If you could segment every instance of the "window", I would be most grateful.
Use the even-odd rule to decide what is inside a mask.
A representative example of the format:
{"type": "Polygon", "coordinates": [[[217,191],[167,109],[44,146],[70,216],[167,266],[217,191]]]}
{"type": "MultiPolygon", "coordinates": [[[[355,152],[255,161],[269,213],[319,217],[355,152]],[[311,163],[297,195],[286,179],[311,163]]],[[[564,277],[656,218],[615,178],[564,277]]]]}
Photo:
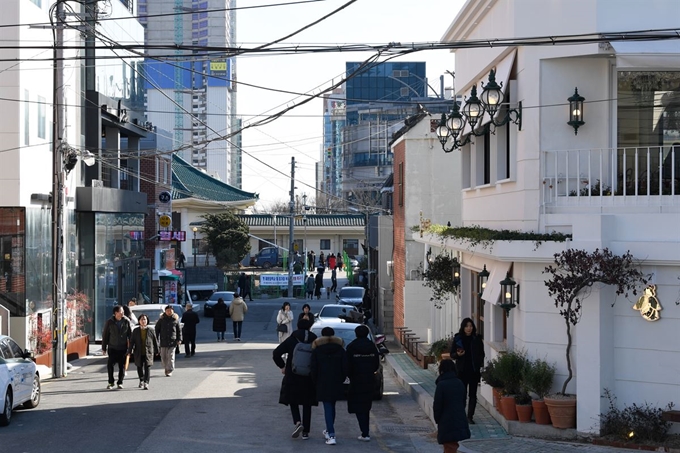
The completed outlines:
{"type": "Polygon", "coordinates": [[[24,145],[30,145],[30,102],[29,104],[30,98],[29,91],[25,89],[24,96],[24,145]]]}
{"type": "Polygon", "coordinates": [[[358,254],[358,250],[359,246],[358,239],[344,239],[343,242],[343,251],[347,253],[349,255],[354,255],[358,254]]]}
{"type": "Polygon", "coordinates": [[[321,239],[320,242],[319,249],[322,250],[330,250],[331,248],[331,240],[329,239],[321,239]]]}
{"type": "Polygon", "coordinates": [[[43,139],[46,138],[46,109],[45,104],[46,100],[43,96],[38,96],[38,117],[37,126],[38,128],[37,133],[38,137],[43,139]]]}

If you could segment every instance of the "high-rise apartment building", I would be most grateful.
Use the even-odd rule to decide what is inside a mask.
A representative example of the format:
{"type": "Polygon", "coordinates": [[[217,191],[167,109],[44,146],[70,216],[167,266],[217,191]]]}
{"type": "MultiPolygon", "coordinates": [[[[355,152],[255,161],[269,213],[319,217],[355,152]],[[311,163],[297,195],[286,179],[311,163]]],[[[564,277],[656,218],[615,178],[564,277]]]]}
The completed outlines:
{"type": "Polygon", "coordinates": [[[235,187],[241,187],[241,153],[237,138],[223,139],[237,128],[236,111],[235,58],[212,57],[201,48],[210,47],[230,47],[235,41],[235,12],[236,0],[139,0],[139,12],[146,29],[146,44],[150,46],[145,64],[148,120],[161,129],[172,131],[173,147],[183,159],[213,176],[235,187]],[[170,52],[166,49],[154,49],[153,46],[169,44],[195,46],[192,50],[177,49],[170,52]]]}

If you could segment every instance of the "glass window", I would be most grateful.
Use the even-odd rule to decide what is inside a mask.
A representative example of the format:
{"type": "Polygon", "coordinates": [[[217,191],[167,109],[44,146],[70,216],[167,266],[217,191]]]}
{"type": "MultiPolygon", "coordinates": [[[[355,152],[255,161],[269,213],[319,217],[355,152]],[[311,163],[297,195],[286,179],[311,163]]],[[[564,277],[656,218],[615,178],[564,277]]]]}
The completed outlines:
{"type": "Polygon", "coordinates": [[[321,239],[320,242],[319,248],[322,250],[330,250],[331,246],[331,240],[329,239],[321,239]]]}
{"type": "Polygon", "coordinates": [[[43,96],[38,96],[38,106],[37,112],[38,110],[37,127],[37,133],[38,137],[43,139],[46,138],[46,100],[43,96]]]}
{"type": "Polygon", "coordinates": [[[358,250],[359,246],[358,243],[358,239],[343,239],[343,251],[344,251],[349,255],[354,255],[358,254],[358,250]]]}
{"type": "Polygon", "coordinates": [[[23,352],[22,350],[16,342],[11,339],[6,339],[7,342],[11,351],[15,358],[23,358],[23,352]]]}

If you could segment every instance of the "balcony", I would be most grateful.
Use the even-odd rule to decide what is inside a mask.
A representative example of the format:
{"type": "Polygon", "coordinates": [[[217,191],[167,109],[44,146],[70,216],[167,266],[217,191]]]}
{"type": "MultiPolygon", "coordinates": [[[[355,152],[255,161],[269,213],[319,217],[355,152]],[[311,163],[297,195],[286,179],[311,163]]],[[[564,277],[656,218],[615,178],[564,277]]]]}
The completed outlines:
{"type": "Polygon", "coordinates": [[[668,146],[576,150],[542,151],[541,156],[542,206],[544,213],[591,212],[680,212],[680,145],[668,146]]]}

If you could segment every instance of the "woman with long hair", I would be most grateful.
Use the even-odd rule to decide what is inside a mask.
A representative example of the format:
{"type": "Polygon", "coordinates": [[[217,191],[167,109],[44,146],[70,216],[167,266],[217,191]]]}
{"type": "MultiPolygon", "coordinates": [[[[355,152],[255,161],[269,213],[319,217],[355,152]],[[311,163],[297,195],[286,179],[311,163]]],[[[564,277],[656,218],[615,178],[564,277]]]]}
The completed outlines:
{"type": "Polygon", "coordinates": [[[455,362],[458,377],[462,382],[468,395],[467,410],[467,416],[469,424],[475,424],[473,419],[477,401],[477,390],[480,382],[481,374],[481,369],[484,364],[485,353],[482,340],[477,334],[476,326],[471,318],[466,318],[462,321],[459,332],[454,337],[450,353],[455,362]]]}
{"type": "Polygon", "coordinates": [[[293,324],[294,317],[292,312],[290,303],[286,301],[283,304],[277,315],[277,326],[282,325],[286,327],[286,331],[278,331],[279,344],[281,343],[289,337],[293,330],[293,324]]]}

